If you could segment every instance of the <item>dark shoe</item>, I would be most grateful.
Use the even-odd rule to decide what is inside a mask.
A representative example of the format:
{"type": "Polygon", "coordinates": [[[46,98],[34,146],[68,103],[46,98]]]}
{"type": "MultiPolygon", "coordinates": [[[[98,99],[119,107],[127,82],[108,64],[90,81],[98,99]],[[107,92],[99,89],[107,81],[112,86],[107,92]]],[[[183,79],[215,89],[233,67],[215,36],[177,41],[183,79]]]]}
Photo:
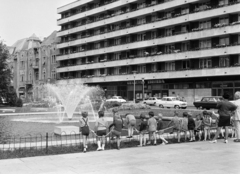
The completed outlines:
{"type": "Polygon", "coordinates": [[[240,139],[235,139],[234,142],[240,142],[240,139]]]}

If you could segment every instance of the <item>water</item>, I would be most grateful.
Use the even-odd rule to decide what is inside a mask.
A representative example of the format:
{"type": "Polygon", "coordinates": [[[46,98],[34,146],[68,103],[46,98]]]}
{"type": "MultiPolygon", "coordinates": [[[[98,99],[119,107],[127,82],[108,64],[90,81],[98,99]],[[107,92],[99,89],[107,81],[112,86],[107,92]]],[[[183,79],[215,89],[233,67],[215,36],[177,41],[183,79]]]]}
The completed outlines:
{"type": "MultiPolygon", "coordinates": [[[[68,85],[56,85],[48,84],[44,87],[46,87],[48,92],[51,97],[56,97],[58,101],[56,104],[56,106],[58,114],[58,121],[61,122],[64,120],[65,114],[69,120],[71,120],[73,116],[74,112],[79,112],[86,111],[90,112],[93,117],[90,118],[96,120],[96,116],[89,96],[91,96],[95,97],[94,94],[97,94],[98,91],[101,91],[101,89],[97,87],[90,87],[82,84],[68,85]],[[77,111],[75,110],[79,108],[77,111]]],[[[50,100],[53,101],[55,100],[50,100]]]]}

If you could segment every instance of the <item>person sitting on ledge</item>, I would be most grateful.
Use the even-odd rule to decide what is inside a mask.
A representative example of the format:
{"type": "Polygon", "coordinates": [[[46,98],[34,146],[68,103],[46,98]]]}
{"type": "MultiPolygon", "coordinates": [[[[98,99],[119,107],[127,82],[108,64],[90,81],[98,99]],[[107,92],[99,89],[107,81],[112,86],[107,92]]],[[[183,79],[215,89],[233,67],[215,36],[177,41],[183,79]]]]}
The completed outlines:
{"type": "Polygon", "coordinates": [[[163,128],[162,114],[160,113],[159,112],[158,116],[155,117],[157,122],[157,133],[159,136],[159,137],[162,141],[162,145],[168,144],[168,142],[163,136],[164,131],[163,128]]]}
{"type": "Polygon", "coordinates": [[[120,139],[123,126],[123,120],[119,113],[116,111],[114,116],[114,120],[112,126],[113,124],[113,129],[111,131],[112,137],[116,136],[117,142],[117,149],[120,150],[120,139]]]}
{"type": "Polygon", "coordinates": [[[142,147],[140,146],[145,146],[146,144],[146,139],[147,139],[146,135],[148,132],[147,127],[148,129],[148,117],[149,119],[148,115],[144,115],[142,112],[140,116],[141,122],[139,126],[139,130],[140,136],[139,134],[140,138],[140,145],[138,146],[142,147]]]}
{"type": "Polygon", "coordinates": [[[132,138],[133,134],[136,124],[136,119],[134,115],[127,113],[126,116],[126,123],[128,127],[128,137],[126,138],[132,138]]]}

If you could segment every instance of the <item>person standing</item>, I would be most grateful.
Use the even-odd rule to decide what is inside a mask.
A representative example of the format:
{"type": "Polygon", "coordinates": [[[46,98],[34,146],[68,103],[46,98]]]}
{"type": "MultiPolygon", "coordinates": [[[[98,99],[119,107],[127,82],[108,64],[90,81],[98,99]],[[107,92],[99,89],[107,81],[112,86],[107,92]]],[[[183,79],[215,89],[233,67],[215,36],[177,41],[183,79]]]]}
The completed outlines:
{"type": "MultiPolygon", "coordinates": [[[[232,103],[228,101],[230,97],[228,93],[224,93],[222,101],[218,102],[216,108],[218,109],[219,119],[217,130],[217,131],[212,141],[209,142],[212,143],[217,143],[217,137],[218,137],[221,130],[221,127],[225,127],[225,143],[228,143],[228,126],[231,126],[230,121],[233,110],[234,112],[237,108],[237,106],[232,103]]],[[[212,113],[213,115],[217,115],[213,112],[212,113]]]]}
{"type": "Polygon", "coordinates": [[[240,142],[240,91],[236,91],[238,92],[235,92],[234,96],[235,100],[233,103],[237,106],[237,108],[233,116],[233,121],[234,125],[235,129],[234,127],[236,134],[236,140],[235,138],[234,142],[240,142]]]}
{"type": "Polygon", "coordinates": [[[203,119],[204,133],[204,140],[205,142],[208,138],[210,141],[211,136],[210,135],[210,131],[212,123],[212,118],[210,117],[210,113],[206,112],[208,111],[203,111],[203,119]]]}
{"type": "Polygon", "coordinates": [[[88,145],[87,147],[88,142],[88,138],[90,131],[89,126],[89,122],[87,116],[88,118],[88,112],[82,112],[82,118],[81,116],[79,121],[80,125],[80,132],[82,133],[83,139],[83,152],[86,153],[87,149],[88,145]]]}
{"type": "Polygon", "coordinates": [[[98,146],[97,151],[104,150],[105,146],[105,137],[107,133],[108,122],[104,117],[104,112],[102,111],[100,111],[98,112],[99,118],[96,122],[95,125],[95,130],[97,133],[97,142],[98,146]],[[102,143],[102,147],[101,145],[102,143]]]}
{"type": "Polygon", "coordinates": [[[188,113],[188,128],[190,136],[190,142],[192,141],[196,141],[195,140],[194,130],[196,125],[195,126],[195,122],[192,116],[192,113],[188,113]]]}
{"type": "Polygon", "coordinates": [[[149,138],[152,142],[153,140],[154,145],[157,145],[156,136],[157,126],[157,122],[154,116],[154,112],[152,111],[149,112],[149,117],[150,117],[148,121],[148,124],[149,138]]]}

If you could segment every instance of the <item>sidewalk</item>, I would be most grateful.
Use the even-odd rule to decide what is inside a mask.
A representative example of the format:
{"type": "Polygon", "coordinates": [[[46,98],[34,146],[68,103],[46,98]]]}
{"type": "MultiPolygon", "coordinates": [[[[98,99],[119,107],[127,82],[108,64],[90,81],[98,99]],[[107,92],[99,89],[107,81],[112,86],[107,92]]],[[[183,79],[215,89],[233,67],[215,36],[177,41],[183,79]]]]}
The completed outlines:
{"type": "Polygon", "coordinates": [[[212,144],[208,142],[199,142],[163,145],[123,149],[119,150],[109,150],[98,152],[80,153],[60,155],[36,157],[18,159],[0,160],[0,174],[78,174],[76,173],[86,174],[160,174],[158,173],[169,174],[240,174],[240,143],[234,143],[231,138],[228,144],[223,143],[223,140],[219,140],[217,144],[212,144]]]}

